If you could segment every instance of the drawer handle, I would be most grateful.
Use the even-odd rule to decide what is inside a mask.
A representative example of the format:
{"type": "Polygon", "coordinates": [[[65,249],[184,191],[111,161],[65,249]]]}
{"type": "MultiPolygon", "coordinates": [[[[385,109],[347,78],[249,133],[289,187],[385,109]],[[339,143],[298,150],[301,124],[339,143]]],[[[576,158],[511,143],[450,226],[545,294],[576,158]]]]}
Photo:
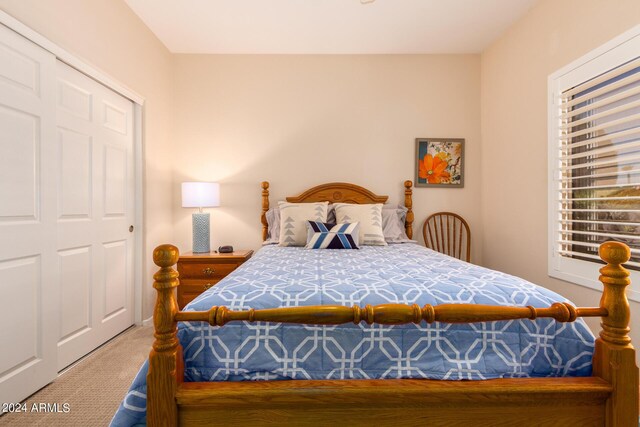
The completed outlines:
{"type": "Polygon", "coordinates": [[[208,283],[203,286],[205,291],[209,289],[215,285],[213,284],[208,283]]]}
{"type": "Polygon", "coordinates": [[[209,276],[213,275],[215,272],[215,270],[209,267],[202,269],[203,274],[209,276]]]}

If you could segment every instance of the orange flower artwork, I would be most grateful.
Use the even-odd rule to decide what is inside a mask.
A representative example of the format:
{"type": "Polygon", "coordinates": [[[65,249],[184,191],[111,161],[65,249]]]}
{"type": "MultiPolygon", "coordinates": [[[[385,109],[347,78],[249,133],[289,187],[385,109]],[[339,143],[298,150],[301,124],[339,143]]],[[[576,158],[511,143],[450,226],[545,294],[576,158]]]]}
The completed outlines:
{"type": "Polygon", "coordinates": [[[434,157],[430,154],[426,154],[423,159],[419,160],[419,177],[424,179],[431,184],[439,184],[450,179],[450,173],[444,170],[448,167],[448,162],[444,160],[439,156],[434,157]]]}
{"type": "Polygon", "coordinates": [[[415,187],[428,187],[441,186],[462,188],[464,185],[463,175],[464,169],[464,139],[460,138],[440,138],[436,139],[426,138],[416,138],[416,155],[414,159],[415,181],[415,187]]]}

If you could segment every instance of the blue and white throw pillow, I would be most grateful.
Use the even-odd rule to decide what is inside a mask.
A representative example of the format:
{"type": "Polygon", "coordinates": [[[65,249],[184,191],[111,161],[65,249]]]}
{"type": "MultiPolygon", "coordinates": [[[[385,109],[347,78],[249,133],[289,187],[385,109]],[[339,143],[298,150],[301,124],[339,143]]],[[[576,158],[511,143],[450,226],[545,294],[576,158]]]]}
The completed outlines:
{"type": "Polygon", "coordinates": [[[307,226],[308,230],[306,248],[313,249],[358,249],[359,231],[359,222],[337,224],[333,224],[314,221],[307,221],[307,226]]]}

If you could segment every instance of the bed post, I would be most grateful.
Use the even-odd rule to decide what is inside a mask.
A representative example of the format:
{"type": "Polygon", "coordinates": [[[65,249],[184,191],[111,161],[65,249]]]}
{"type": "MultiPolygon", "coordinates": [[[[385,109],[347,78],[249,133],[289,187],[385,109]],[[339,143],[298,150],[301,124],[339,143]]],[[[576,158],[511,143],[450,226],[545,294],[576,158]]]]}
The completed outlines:
{"type": "Polygon", "coordinates": [[[262,212],[261,216],[262,230],[262,240],[265,241],[268,236],[268,225],[266,217],[266,213],[269,209],[269,182],[264,181],[261,183],[262,191],[262,212]]]}
{"type": "Polygon", "coordinates": [[[606,425],[619,427],[624,426],[637,426],[638,418],[638,408],[639,378],[635,358],[635,351],[629,336],[630,306],[625,292],[627,287],[630,283],[629,272],[621,265],[630,259],[630,251],[627,245],[617,242],[606,242],[600,246],[599,255],[608,264],[600,269],[601,276],[599,278],[604,287],[599,307],[606,308],[608,315],[602,318],[600,337],[596,340],[595,351],[593,359],[593,375],[604,379],[613,386],[613,392],[607,402],[606,413],[606,425]]]}
{"type": "Polygon", "coordinates": [[[412,225],[414,218],[414,214],[412,210],[412,187],[413,183],[411,180],[407,180],[404,182],[405,192],[405,206],[408,210],[407,211],[405,223],[406,233],[409,239],[412,239],[413,230],[412,225]]]}
{"type": "Polygon", "coordinates": [[[178,384],[182,382],[184,373],[183,369],[182,350],[177,337],[177,324],[174,316],[179,311],[173,288],[179,286],[178,273],[172,267],[179,259],[179,250],[173,245],[160,245],[153,252],[153,261],[160,269],[154,276],[153,286],[157,291],[157,296],[153,318],[155,330],[155,339],[149,358],[149,367],[147,377],[147,422],[149,426],[178,426],[178,415],[175,397],[178,384]]]}

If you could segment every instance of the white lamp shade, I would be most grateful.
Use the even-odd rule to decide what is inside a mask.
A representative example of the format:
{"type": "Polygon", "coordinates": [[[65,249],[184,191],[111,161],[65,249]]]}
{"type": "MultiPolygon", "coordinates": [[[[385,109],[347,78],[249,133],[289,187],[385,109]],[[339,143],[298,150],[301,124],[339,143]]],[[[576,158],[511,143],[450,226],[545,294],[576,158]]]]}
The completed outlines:
{"type": "Polygon", "coordinates": [[[210,182],[182,182],[182,207],[189,208],[193,208],[216,207],[220,205],[220,197],[219,184],[210,182]]]}

